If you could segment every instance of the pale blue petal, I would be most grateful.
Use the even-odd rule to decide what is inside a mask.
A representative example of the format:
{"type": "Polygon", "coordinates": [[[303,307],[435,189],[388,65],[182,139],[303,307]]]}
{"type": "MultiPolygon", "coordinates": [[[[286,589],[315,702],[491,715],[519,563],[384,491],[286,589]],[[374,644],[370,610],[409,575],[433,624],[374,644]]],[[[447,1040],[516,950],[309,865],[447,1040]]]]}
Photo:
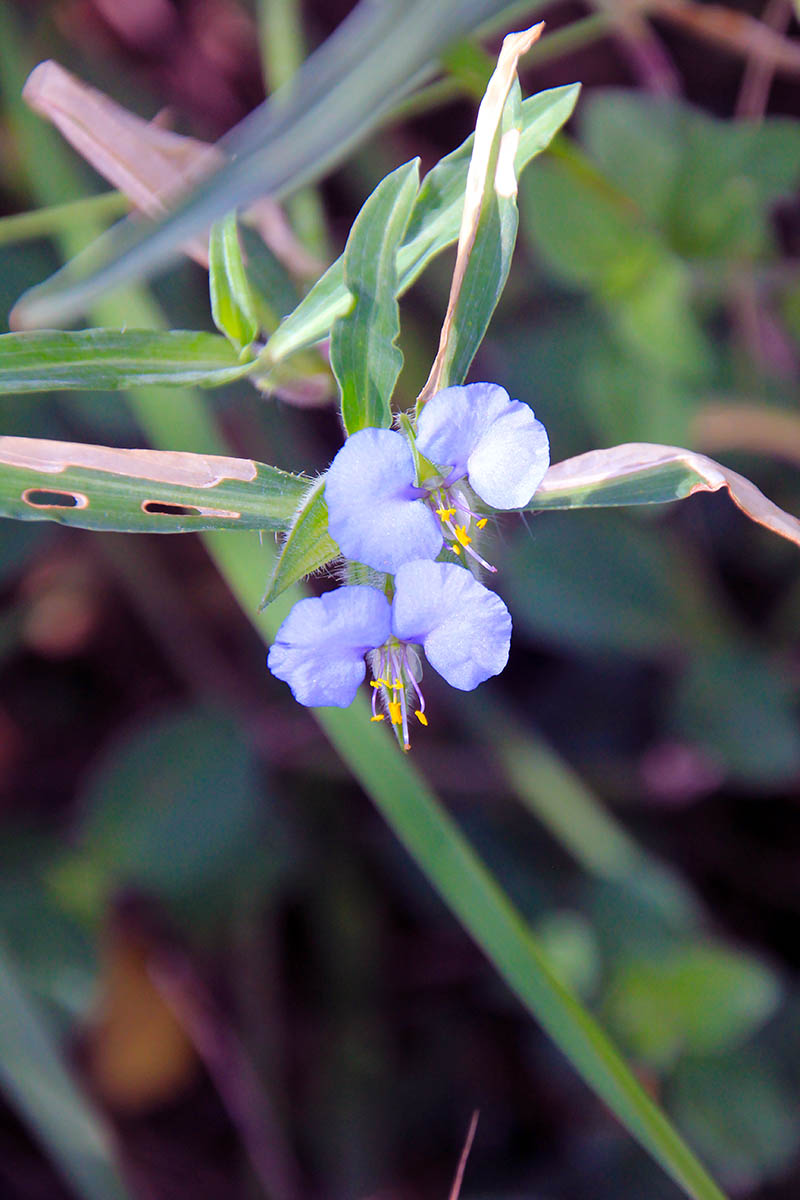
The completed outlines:
{"type": "Polygon", "coordinates": [[[327,475],[325,493],[329,516],[329,532],[345,557],[391,574],[404,562],[421,558],[435,558],[441,550],[443,539],[439,523],[429,508],[418,499],[420,492],[414,485],[415,473],[413,458],[406,439],[399,433],[389,430],[369,428],[357,432],[350,436],[335,457],[327,475]]]}
{"type": "Polygon", "coordinates": [[[549,439],[543,424],[537,420],[529,406],[515,400],[510,401],[506,409],[491,425],[480,439],[468,459],[468,480],[475,493],[487,504],[496,509],[504,510],[521,508],[529,503],[549,466],[549,439]]]}
{"type": "Polygon", "coordinates": [[[357,585],[343,587],[314,598],[303,599],[296,604],[281,625],[268,655],[268,667],[276,677],[288,683],[296,700],[304,705],[346,707],[351,704],[366,673],[364,657],[367,652],[383,644],[389,638],[391,622],[389,603],[384,594],[371,587],[357,585]]]}
{"type": "Polygon", "coordinates": [[[546,431],[528,406],[509,397],[505,389],[493,383],[478,383],[448,388],[435,395],[424,408],[419,418],[417,444],[421,453],[438,465],[451,468],[447,481],[451,483],[466,475],[476,494],[490,506],[497,509],[521,508],[529,503],[549,464],[549,444],[546,431]]]}
{"type": "Polygon", "coordinates": [[[461,690],[472,690],[480,683],[502,671],[508,659],[512,623],[508,610],[500,598],[481,584],[465,569],[452,564],[420,561],[406,564],[398,570],[395,580],[395,595],[392,607],[392,630],[400,640],[422,644],[430,665],[452,686],[461,690]]]}
{"type": "Polygon", "coordinates": [[[447,481],[451,483],[467,474],[469,457],[494,420],[504,411],[510,402],[508,394],[501,386],[490,383],[477,383],[464,386],[455,386],[444,389],[434,395],[423,408],[417,423],[417,447],[424,456],[439,466],[451,468],[447,481]]]}

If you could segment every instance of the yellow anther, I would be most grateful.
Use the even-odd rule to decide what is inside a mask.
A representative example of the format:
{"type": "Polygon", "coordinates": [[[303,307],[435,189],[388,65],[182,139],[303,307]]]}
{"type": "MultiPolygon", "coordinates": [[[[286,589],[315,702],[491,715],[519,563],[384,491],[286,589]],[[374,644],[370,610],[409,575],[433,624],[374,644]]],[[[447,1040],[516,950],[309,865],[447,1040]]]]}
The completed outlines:
{"type": "Polygon", "coordinates": [[[401,706],[399,701],[389,701],[389,711],[391,722],[396,725],[402,724],[402,719],[401,706]]]}
{"type": "Polygon", "coordinates": [[[435,510],[436,514],[439,515],[441,520],[445,522],[451,519],[456,513],[456,509],[452,507],[448,508],[441,507],[435,510]]]}
{"type": "Polygon", "coordinates": [[[455,528],[455,535],[458,541],[462,546],[466,547],[472,540],[468,535],[466,531],[467,527],[466,525],[457,525],[455,528]]]}
{"type": "Polygon", "coordinates": [[[477,521],[477,525],[478,529],[482,529],[487,525],[488,518],[483,518],[477,521]]]}
{"type": "Polygon", "coordinates": [[[382,722],[385,718],[384,714],[375,714],[370,718],[371,722],[382,722]]]}
{"type": "Polygon", "coordinates": [[[453,543],[450,548],[454,554],[459,555],[461,554],[461,546],[456,543],[453,543]]]}
{"type": "Polygon", "coordinates": [[[395,677],[394,684],[393,682],[392,687],[396,690],[401,689],[403,686],[402,682],[399,678],[395,677]]]}
{"type": "Polygon", "coordinates": [[[415,715],[420,723],[424,726],[428,726],[428,721],[423,711],[418,709],[419,710],[415,710],[415,715]]]}

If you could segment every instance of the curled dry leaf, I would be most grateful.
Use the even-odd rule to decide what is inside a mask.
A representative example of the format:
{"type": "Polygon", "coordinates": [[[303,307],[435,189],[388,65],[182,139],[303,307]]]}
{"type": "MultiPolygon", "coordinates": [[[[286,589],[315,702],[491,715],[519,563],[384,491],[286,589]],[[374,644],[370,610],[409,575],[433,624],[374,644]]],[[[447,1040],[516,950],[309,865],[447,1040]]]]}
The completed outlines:
{"type": "MultiPolygon", "coordinates": [[[[53,60],[41,63],[30,73],[23,90],[23,98],[33,110],[49,120],[86,160],[115,187],[124,193],[136,208],[150,217],[162,216],[179,195],[220,165],[225,155],[214,145],[164,129],[158,119],[150,123],[120,106],[103,93],[87,85],[53,60]]],[[[257,227],[267,245],[289,270],[303,277],[316,278],[322,267],[297,241],[278,203],[264,196],[247,210],[248,219],[257,227]]],[[[207,239],[195,238],[184,249],[197,261],[207,267],[207,239]]]]}
{"type": "Polygon", "coordinates": [[[596,450],[558,463],[548,470],[529,507],[533,509],[552,507],[570,507],[647,502],[662,502],[683,498],[702,491],[712,492],[726,488],[735,504],[751,519],[800,546],[800,520],[781,509],[766,497],[751,481],[702,454],[677,447],[645,443],[629,443],[608,449],[596,450]]]}
{"type": "Polygon", "coordinates": [[[501,196],[516,195],[516,179],[514,161],[519,135],[516,130],[510,130],[504,135],[497,154],[494,178],[490,181],[488,177],[505,104],[516,75],[518,61],[537,41],[544,27],[543,22],[523,32],[509,34],[504,39],[496,66],[478,110],[472,154],[468,171],[456,259],[447,310],[441,331],[439,348],[427,381],[418,399],[418,405],[422,405],[440,389],[451,329],[467,267],[476,237],[487,187],[494,187],[501,196]]]}

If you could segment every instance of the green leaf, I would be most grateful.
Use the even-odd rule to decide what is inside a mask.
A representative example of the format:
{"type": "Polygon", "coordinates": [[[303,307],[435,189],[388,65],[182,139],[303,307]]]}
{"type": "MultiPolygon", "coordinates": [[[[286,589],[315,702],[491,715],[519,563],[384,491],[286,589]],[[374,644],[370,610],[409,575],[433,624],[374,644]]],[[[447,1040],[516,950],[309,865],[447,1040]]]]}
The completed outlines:
{"type": "Polygon", "coordinates": [[[214,334],[184,331],[160,332],[145,330],[90,329],[78,332],[40,331],[0,335],[0,394],[92,389],[117,390],[152,384],[176,386],[219,386],[245,375],[252,365],[242,364],[227,340],[214,334]]]}
{"type": "Polygon", "coordinates": [[[84,1200],[126,1200],[129,1194],[114,1158],[111,1138],[100,1117],[69,1075],[45,1015],[27,992],[7,954],[0,947],[0,1082],[33,1133],[74,1190],[84,1200]]]}
{"type": "Polygon", "coordinates": [[[297,290],[287,270],[266,244],[260,234],[246,223],[242,223],[239,228],[239,239],[246,261],[246,268],[250,291],[260,328],[271,332],[276,328],[280,320],[297,306],[298,300],[297,290]]]}
{"type": "Polygon", "coordinates": [[[53,325],[83,310],[104,290],[160,269],[182,245],[226,213],[266,193],[278,199],[320,177],[390,114],[392,107],[433,68],[438,54],[448,45],[509,5],[507,0],[386,0],[379,4],[362,0],[333,34],[302,66],[291,82],[252,113],[224,139],[227,161],[207,178],[155,228],[142,229],[140,222],[123,224],[96,242],[90,252],[26,295],[17,312],[27,325],[53,325]]]}
{"type": "MultiPolygon", "coordinates": [[[[184,907],[189,903],[194,908],[233,890],[246,872],[274,857],[274,846],[257,844],[267,831],[265,799],[255,756],[235,721],[221,712],[200,709],[163,714],[135,728],[110,748],[89,779],[81,800],[83,813],[79,838],[81,852],[112,889],[132,886],[184,907]]],[[[273,873],[281,864],[274,860],[269,868],[273,873]]]]}
{"type": "Polygon", "coordinates": [[[245,270],[240,242],[237,216],[235,210],[213,225],[209,239],[209,283],[212,317],[217,327],[231,342],[238,352],[247,347],[258,335],[260,325],[252,292],[245,270]]]}
{"type": "Polygon", "coordinates": [[[681,612],[691,596],[662,538],[622,513],[553,515],[537,522],[535,538],[519,537],[509,563],[510,604],[520,624],[536,636],[573,648],[658,657],[666,650],[674,651],[686,643],[688,631],[681,612]]]}
{"type": "Polygon", "coordinates": [[[669,723],[680,738],[699,746],[728,774],[752,786],[769,788],[788,784],[800,772],[800,732],[797,721],[796,688],[789,673],[765,654],[734,643],[729,648],[693,654],[686,671],[676,683],[669,723]]]}
{"type": "MultiPolygon", "coordinates": [[[[470,135],[462,145],[445,157],[425,176],[411,214],[405,237],[397,256],[398,294],[403,295],[433,258],[457,240],[474,135],[470,135]]],[[[270,340],[262,357],[266,363],[277,362],[325,337],[329,332],[335,319],[347,312],[350,299],[344,283],[344,263],[342,256],[334,262],[295,310],[284,321],[270,340]]],[[[555,133],[572,113],[580,90],[578,83],[542,92],[522,103],[520,141],[515,160],[517,174],[548,145],[555,133]]]]}
{"type": "Polygon", "coordinates": [[[348,435],[368,426],[388,428],[392,422],[390,400],[403,363],[403,354],[395,344],[400,331],[396,258],[419,187],[419,159],[398,168],[383,180],[364,204],[353,225],[344,252],[344,283],[353,298],[351,310],[334,322],[331,335],[330,361],[340,389],[342,419],[348,435]]]}
{"type": "Polygon", "coordinates": [[[733,1055],[697,1058],[681,1062],[667,1090],[670,1104],[681,1124],[738,1195],[755,1194],[764,1179],[778,1176],[788,1167],[797,1152],[800,1136],[796,1114],[796,1091],[785,1080],[784,1062],[776,1059],[762,1044],[741,1048],[733,1055]]]}
{"type": "Polygon", "coordinates": [[[339,548],[328,533],[328,512],[324,494],[325,478],[321,477],[310,489],[300,505],[279,553],[268,588],[259,606],[259,612],[270,604],[287,588],[300,579],[325,566],[340,554],[339,548]]]}
{"type": "Polygon", "coordinates": [[[175,533],[222,528],[279,531],[287,529],[308,486],[308,480],[253,461],[209,455],[141,450],[119,450],[99,446],[0,436],[0,515],[23,520],[51,520],[81,528],[118,531],[175,533]]]}
{"type": "Polygon", "coordinates": [[[617,188],[616,181],[605,177],[581,151],[564,140],[559,158],[545,163],[527,180],[522,197],[523,224],[534,246],[555,277],[591,293],[629,349],[640,358],[684,374],[696,374],[708,368],[709,348],[690,304],[692,282],[687,266],[677,257],[633,201],[617,188]]]}
{"type": "Polygon", "coordinates": [[[682,1055],[715,1053],[732,1048],[760,1027],[776,1009],[781,995],[778,981],[766,967],[753,958],[714,944],[659,949],[659,957],[636,958],[620,964],[610,982],[605,1001],[605,1014],[622,1039],[638,1058],[661,1070],[669,1069],[682,1055]]]}

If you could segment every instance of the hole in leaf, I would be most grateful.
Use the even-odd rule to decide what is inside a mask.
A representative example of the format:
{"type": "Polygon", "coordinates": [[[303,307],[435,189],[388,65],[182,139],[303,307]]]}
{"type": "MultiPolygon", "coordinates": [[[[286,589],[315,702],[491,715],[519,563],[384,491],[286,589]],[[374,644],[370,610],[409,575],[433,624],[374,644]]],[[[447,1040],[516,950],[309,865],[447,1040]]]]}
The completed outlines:
{"type": "Polygon", "coordinates": [[[235,520],[240,519],[241,513],[233,511],[158,501],[149,500],[143,502],[141,507],[144,512],[151,515],[163,515],[177,517],[194,517],[201,516],[235,520]]]}
{"type": "Polygon", "coordinates": [[[56,491],[31,488],[22,493],[22,500],[28,505],[38,508],[86,508],[89,504],[88,497],[80,493],[75,493],[64,491],[56,491]]]}
{"type": "Polygon", "coordinates": [[[148,514],[178,516],[189,516],[196,515],[198,510],[194,507],[177,504],[152,501],[149,500],[142,503],[142,510],[148,514]]]}

